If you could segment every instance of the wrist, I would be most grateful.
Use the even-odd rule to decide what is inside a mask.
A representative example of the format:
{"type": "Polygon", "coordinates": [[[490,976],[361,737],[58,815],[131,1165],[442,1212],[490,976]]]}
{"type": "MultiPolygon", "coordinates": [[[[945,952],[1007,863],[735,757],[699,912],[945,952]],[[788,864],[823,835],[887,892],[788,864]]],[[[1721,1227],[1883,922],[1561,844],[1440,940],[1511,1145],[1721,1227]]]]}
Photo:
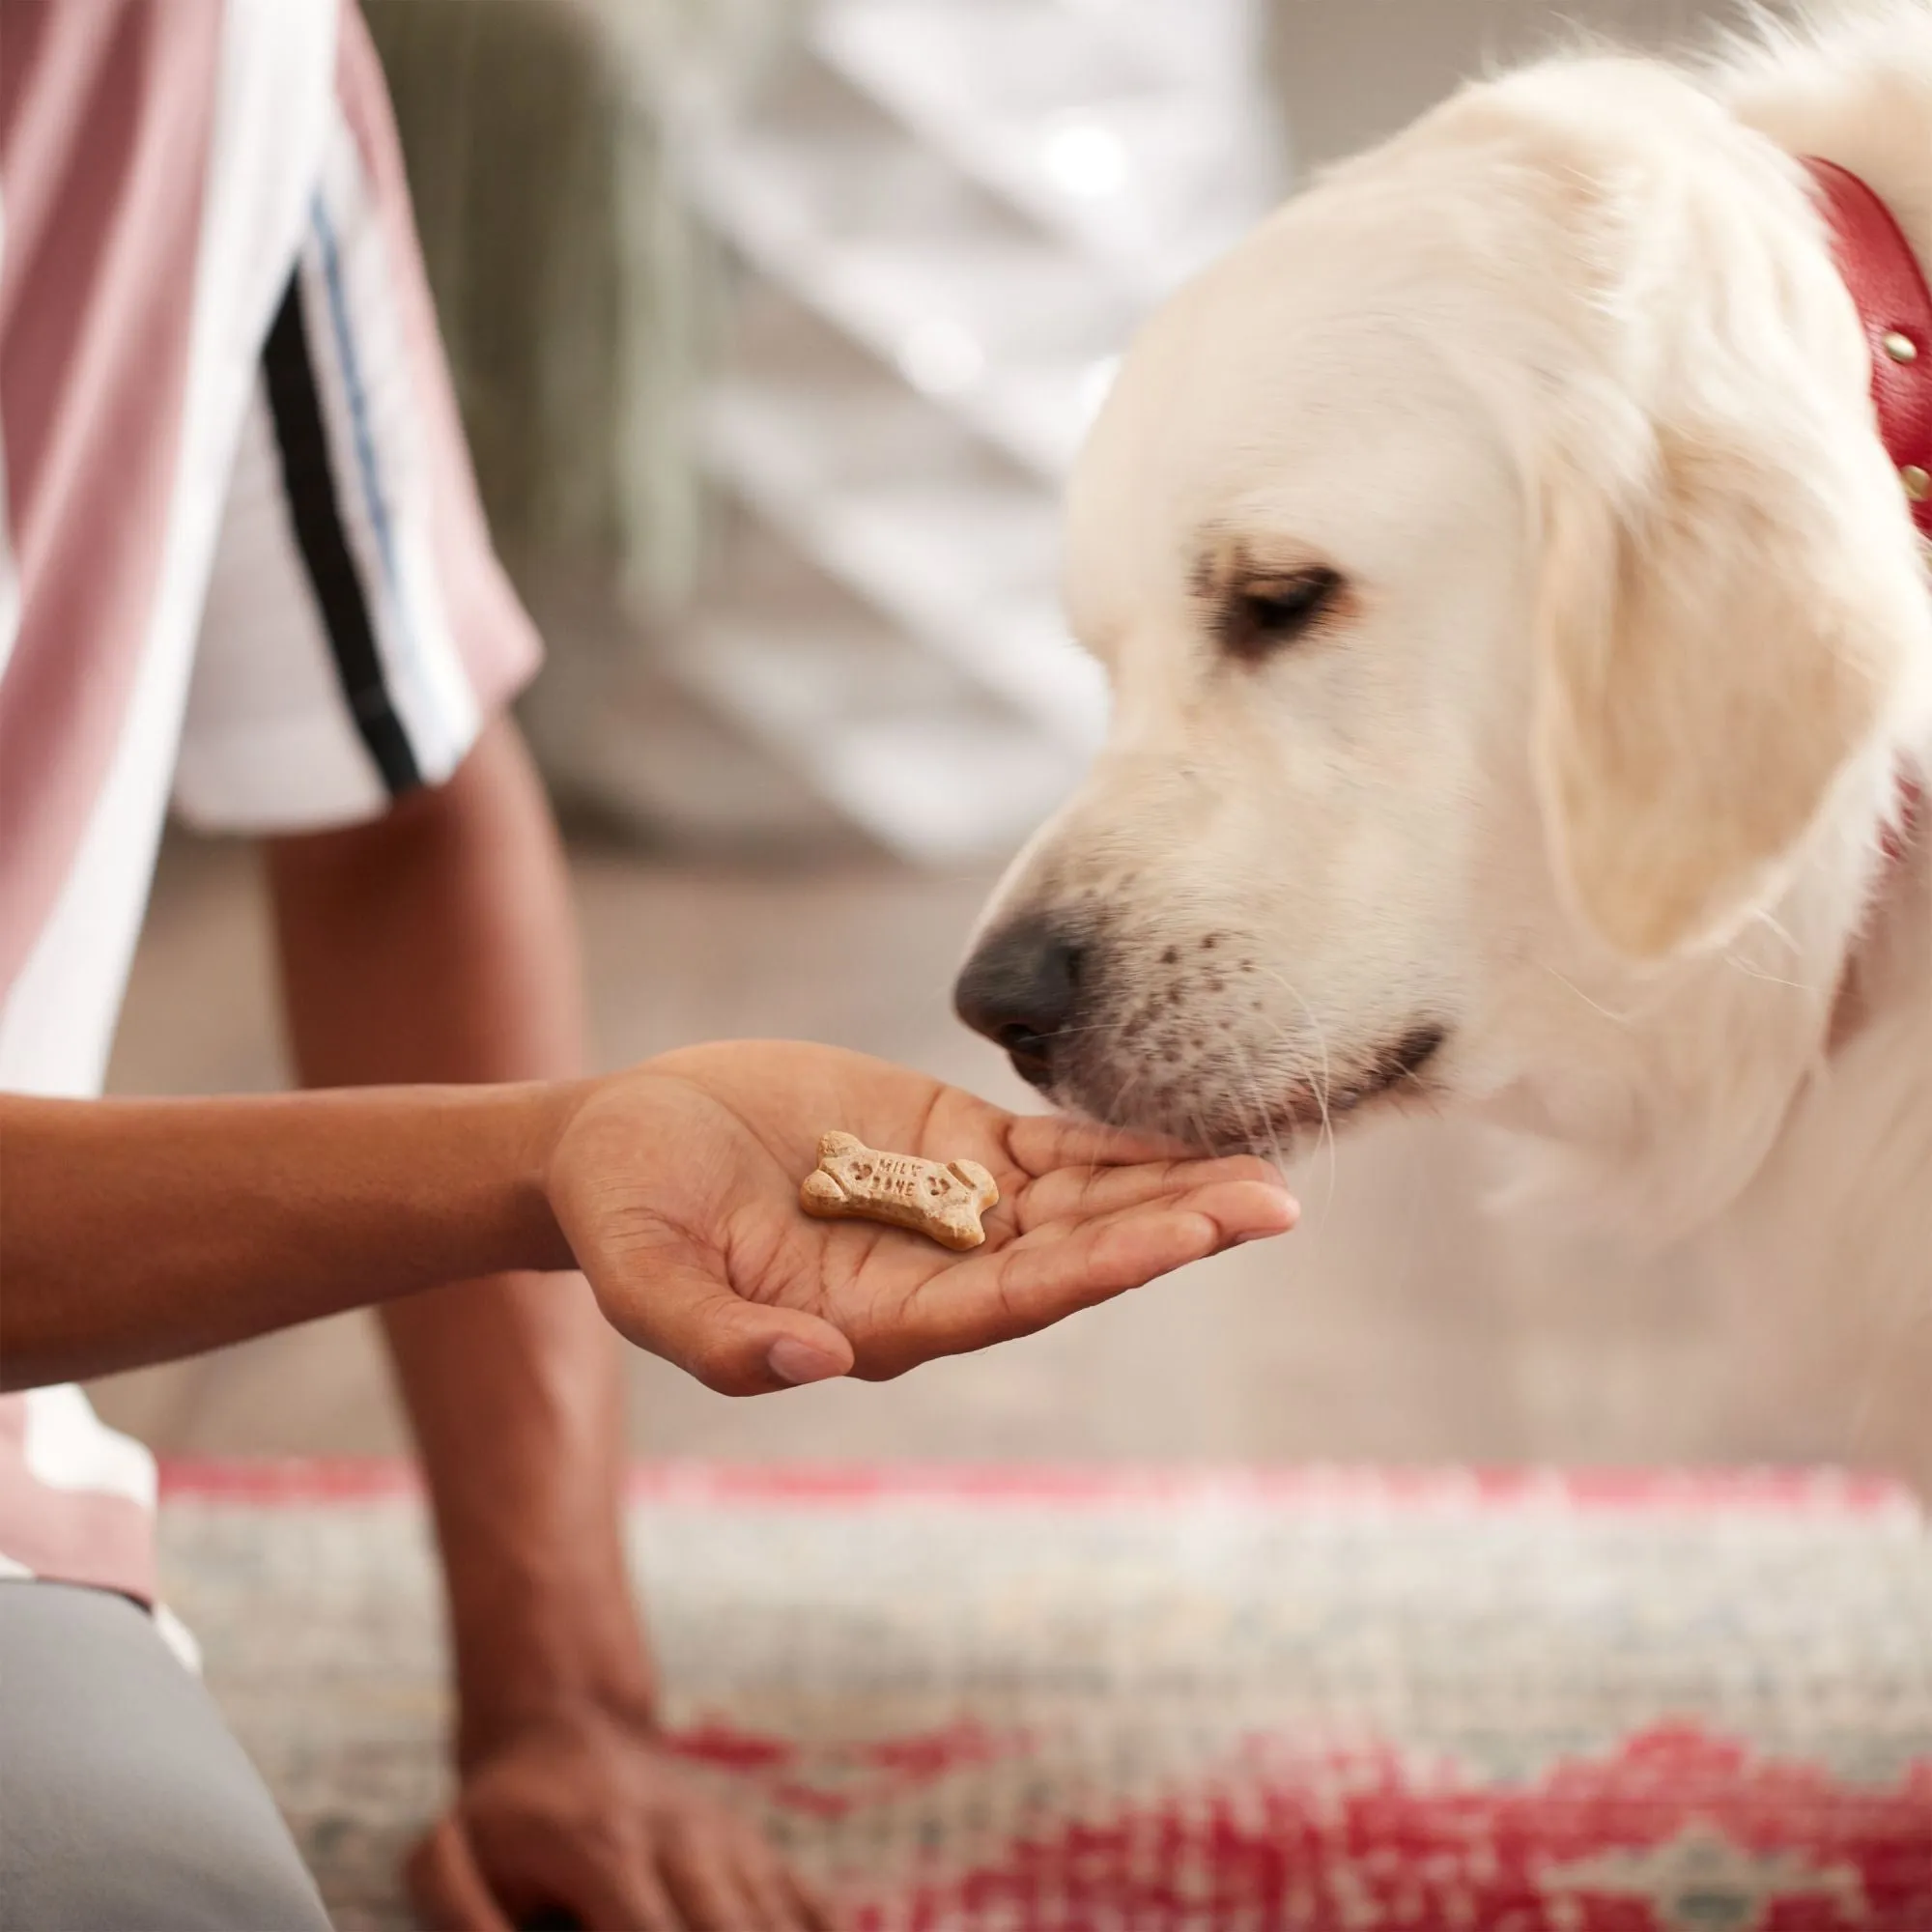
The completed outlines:
{"type": "Polygon", "coordinates": [[[458,1765],[468,1769],[531,1733],[601,1720],[618,1722],[631,1729],[647,1732],[655,1726],[655,1690],[645,1652],[627,1600],[612,1618],[574,1620],[566,1627],[546,1616],[537,1628],[517,1618],[496,1628],[488,1644],[460,1645],[456,1751],[458,1765]]]}
{"type": "Polygon", "coordinates": [[[492,1270],[524,1268],[554,1273],[578,1266],[552,1203],[551,1177],[557,1149],[572,1119],[596,1081],[579,1080],[523,1084],[498,1090],[508,1110],[510,1138],[504,1168],[514,1230],[512,1254],[492,1263],[492,1270]]]}

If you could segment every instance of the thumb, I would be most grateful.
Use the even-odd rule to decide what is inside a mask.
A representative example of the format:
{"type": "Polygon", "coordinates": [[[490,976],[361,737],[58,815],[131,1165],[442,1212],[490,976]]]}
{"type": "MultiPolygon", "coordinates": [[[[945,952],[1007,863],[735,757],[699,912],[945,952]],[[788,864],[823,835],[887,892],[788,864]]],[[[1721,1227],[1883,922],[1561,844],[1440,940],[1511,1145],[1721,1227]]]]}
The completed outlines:
{"type": "Polygon", "coordinates": [[[672,1363],[719,1393],[737,1396],[758,1394],[844,1376],[851,1371],[855,1354],[846,1337],[827,1321],[799,1311],[747,1300],[694,1258],[668,1256],[661,1249],[646,1266],[635,1268],[622,1283],[595,1285],[605,1315],[626,1339],[672,1363]]]}
{"type": "Polygon", "coordinates": [[[460,1822],[452,1813],[441,1817],[410,1856],[406,1869],[406,1888],[418,1921],[430,1932],[514,1932],[514,1928],[497,1905],[478,1868],[460,1822]]]}

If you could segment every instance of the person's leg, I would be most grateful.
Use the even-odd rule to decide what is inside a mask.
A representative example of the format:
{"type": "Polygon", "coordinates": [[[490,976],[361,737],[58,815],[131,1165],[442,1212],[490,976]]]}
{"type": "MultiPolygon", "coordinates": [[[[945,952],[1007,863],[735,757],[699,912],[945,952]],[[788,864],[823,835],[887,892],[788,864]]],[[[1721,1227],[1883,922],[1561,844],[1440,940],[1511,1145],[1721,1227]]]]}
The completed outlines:
{"type": "Polygon", "coordinates": [[[0,1926],[7,1932],[327,1932],[328,1918],[271,1798],[203,1687],[167,1648],[147,1613],[117,1594],[47,1582],[0,1580],[0,1926]]]}

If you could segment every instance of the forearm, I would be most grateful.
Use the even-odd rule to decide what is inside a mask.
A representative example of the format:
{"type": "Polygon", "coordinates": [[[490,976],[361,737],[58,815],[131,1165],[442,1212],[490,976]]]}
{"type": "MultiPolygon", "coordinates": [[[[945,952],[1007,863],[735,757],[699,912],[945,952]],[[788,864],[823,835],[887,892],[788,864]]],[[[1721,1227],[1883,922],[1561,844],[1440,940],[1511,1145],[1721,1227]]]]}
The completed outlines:
{"type": "MultiPolygon", "coordinates": [[[[582,1694],[641,1705],[650,1691],[623,1570],[618,1521],[622,1473],[622,1388],[614,1340],[582,1282],[502,1274],[385,1304],[383,1315],[397,1374],[428,1473],[449,1585],[466,1756],[487,1748],[496,1730],[522,1721],[526,1706],[582,1694]]],[[[292,1045],[303,1080],[329,1085],[406,1078],[461,1081],[552,1078],[575,1073],[582,1058],[577,961],[566,874],[540,790],[512,730],[494,726],[444,792],[408,803],[384,826],[272,847],[270,864],[292,1045]]]]}
{"type": "Polygon", "coordinates": [[[392,1355],[429,1479],[448,1590],[460,1715],[459,1754],[472,1760],[504,1732],[563,1703],[584,1698],[648,1715],[653,1687],[630,1595],[621,1544],[622,1387],[611,1336],[586,1288],[576,1278],[501,1275],[385,1307],[392,1355]]]}
{"type": "Polygon", "coordinates": [[[422,1088],[221,1100],[76,1101],[0,1097],[0,1381],[10,1388],[91,1376],[182,1355],[488,1270],[565,1268],[572,1263],[544,1197],[547,1151],[575,1089],[530,1085],[486,1089],[422,1088]]]}

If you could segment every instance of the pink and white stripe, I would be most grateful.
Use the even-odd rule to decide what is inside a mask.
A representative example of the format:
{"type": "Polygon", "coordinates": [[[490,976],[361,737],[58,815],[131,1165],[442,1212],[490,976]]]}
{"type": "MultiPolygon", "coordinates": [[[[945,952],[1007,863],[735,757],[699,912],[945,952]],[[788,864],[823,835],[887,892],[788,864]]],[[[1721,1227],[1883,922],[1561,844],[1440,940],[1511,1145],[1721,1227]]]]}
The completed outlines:
{"type": "MultiPolygon", "coordinates": [[[[436,333],[380,69],[359,14],[335,0],[8,0],[0,19],[0,1088],[75,1097],[99,1093],[170,795],[205,825],[257,834],[351,822],[384,810],[391,797],[357,737],[316,592],[293,530],[289,488],[261,401],[264,346],[295,277],[313,344],[332,495],[370,611],[383,680],[423,781],[443,780],[538,660],[535,638],[491,551],[436,333]]],[[[154,1471],[146,1451],[101,1428],[76,1389],[0,1399],[0,1567],[152,1596],[154,1471]]]]}

